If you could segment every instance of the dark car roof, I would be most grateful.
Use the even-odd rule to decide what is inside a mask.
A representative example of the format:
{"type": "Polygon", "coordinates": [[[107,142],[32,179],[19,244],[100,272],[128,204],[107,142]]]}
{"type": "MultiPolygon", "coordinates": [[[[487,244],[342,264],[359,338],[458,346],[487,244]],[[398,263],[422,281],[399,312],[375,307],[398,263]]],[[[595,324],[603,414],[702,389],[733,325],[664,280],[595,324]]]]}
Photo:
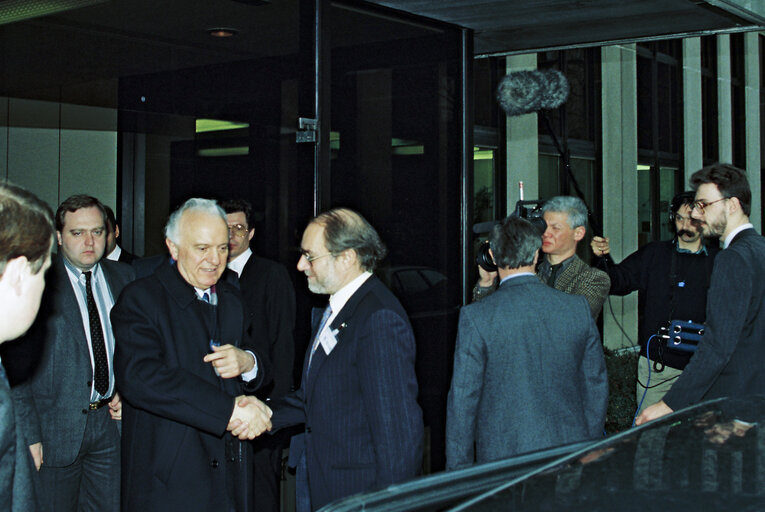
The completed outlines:
{"type": "Polygon", "coordinates": [[[725,398],[703,403],[599,441],[568,446],[421,478],[376,492],[361,494],[329,506],[326,510],[354,510],[377,511],[388,510],[553,511],[660,510],[664,512],[692,510],[765,510],[765,396],[725,398]]]}

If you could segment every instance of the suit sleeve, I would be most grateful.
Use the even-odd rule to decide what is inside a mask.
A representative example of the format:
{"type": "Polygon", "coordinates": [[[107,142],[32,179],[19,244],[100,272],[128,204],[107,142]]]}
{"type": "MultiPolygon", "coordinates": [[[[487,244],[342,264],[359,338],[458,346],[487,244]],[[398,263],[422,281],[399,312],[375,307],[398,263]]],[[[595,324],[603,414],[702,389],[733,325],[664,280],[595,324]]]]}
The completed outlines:
{"type": "Polygon", "coordinates": [[[460,314],[454,361],[454,370],[447,403],[446,434],[446,469],[453,469],[474,463],[475,458],[474,447],[478,408],[483,389],[483,377],[486,364],[485,352],[480,334],[468,309],[463,308],[460,314]]]}
{"type": "Polygon", "coordinates": [[[375,312],[367,319],[359,334],[358,373],[377,463],[377,485],[382,486],[409,478],[417,474],[421,465],[423,449],[423,427],[421,410],[416,402],[417,392],[417,383],[414,370],[415,362],[415,341],[408,322],[395,312],[384,309],[375,312]]]}
{"type": "Polygon", "coordinates": [[[266,305],[268,324],[268,334],[270,342],[269,353],[271,361],[274,383],[272,395],[281,396],[287,394],[292,386],[292,376],[295,353],[294,332],[296,306],[294,288],[285,268],[279,265],[271,277],[271,283],[269,287],[273,292],[268,294],[266,305]]]}
{"type": "Polygon", "coordinates": [[[582,282],[583,291],[582,295],[586,298],[591,310],[592,318],[596,319],[600,313],[604,303],[609,294],[611,284],[608,274],[594,268],[590,268],[590,275],[582,282]]]}
{"type": "Polygon", "coordinates": [[[664,402],[675,411],[700,401],[710,388],[728,363],[742,335],[753,292],[753,284],[760,278],[754,275],[754,269],[749,261],[733,250],[726,250],[717,255],[707,298],[705,333],[698,345],[698,349],[681,375],[664,397],[664,402]]]}
{"type": "Polygon", "coordinates": [[[234,398],[221,388],[186,369],[167,365],[165,353],[166,343],[154,317],[153,304],[148,291],[127,288],[123,293],[111,313],[112,324],[116,340],[114,363],[115,375],[119,389],[125,399],[133,406],[163,417],[188,425],[215,435],[223,435],[234,408],[234,398]]]}
{"type": "Polygon", "coordinates": [[[11,391],[15,413],[19,421],[23,426],[23,433],[26,445],[32,445],[42,441],[42,435],[41,426],[36,407],[33,406],[34,396],[31,389],[31,385],[26,382],[12,388],[11,391]]]}
{"type": "MultiPolygon", "coordinates": [[[[592,438],[596,438],[602,435],[605,423],[608,401],[608,379],[600,336],[594,321],[589,317],[584,353],[582,361],[582,381],[584,385],[583,400],[588,432],[592,438]]],[[[585,318],[584,313],[581,318],[585,318]]]]}

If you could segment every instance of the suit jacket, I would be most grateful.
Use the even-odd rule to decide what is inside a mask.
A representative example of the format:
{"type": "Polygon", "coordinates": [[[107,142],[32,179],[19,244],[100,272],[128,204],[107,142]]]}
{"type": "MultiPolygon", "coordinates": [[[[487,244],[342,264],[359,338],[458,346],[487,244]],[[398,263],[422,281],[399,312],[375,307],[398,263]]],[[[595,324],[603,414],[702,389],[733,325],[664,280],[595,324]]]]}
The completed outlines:
{"type": "Polygon", "coordinates": [[[446,444],[447,469],[504,458],[527,452],[602,436],[607,406],[608,388],[605,364],[599,335],[585,298],[555,291],[531,275],[515,277],[503,283],[496,292],[476,303],[463,307],[460,316],[452,382],[447,405],[446,444]]]}
{"type": "Polygon", "coordinates": [[[556,278],[554,288],[561,291],[574,295],[580,295],[586,298],[591,310],[592,317],[596,320],[609,293],[610,287],[610,277],[604,272],[588,265],[575,254],[573,260],[556,278]]]}
{"type": "MultiPolygon", "coordinates": [[[[307,372],[310,348],[306,355],[301,386],[296,392],[273,402],[273,429],[305,422],[305,433],[294,437],[290,449],[290,459],[295,460],[305,453],[312,508],[317,509],[330,502],[352,494],[384,486],[416,476],[421,466],[424,434],[422,413],[417,403],[417,383],[415,375],[415,341],[407,316],[399,302],[378,278],[372,276],[355,292],[331,324],[330,328],[336,331],[337,344],[328,356],[321,347],[314,354],[311,369],[307,372]]],[[[314,336],[319,324],[314,321],[314,336]]]]}
{"type": "Polygon", "coordinates": [[[2,366],[0,364],[0,512],[33,512],[37,509],[37,505],[33,480],[31,456],[21,431],[22,426],[16,418],[11,391],[2,366]]]}
{"type": "Polygon", "coordinates": [[[137,256],[127,251],[123,248],[121,248],[121,252],[118,261],[123,263],[130,264],[137,259],[137,256]]]}
{"type": "MultiPolygon", "coordinates": [[[[112,311],[112,324],[117,341],[114,364],[117,383],[123,398],[122,481],[121,485],[122,509],[126,511],[173,510],[228,510],[235,505],[233,487],[244,464],[240,456],[244,446],[225,431],[234,407],[234,398],[244,392],[241,379],[221,379],[203,358],[208,352],[213,320],[212,307],[198,300],[195,290],[180,275],[175,265],[164,263],[151,276],[137,280],[126,288],[112,311]]],[[[238,290],[230,284],[220,281],[217,285],[217,339],[220,343],[241,346],[244,335],[243,310],[238,290]]],[[[262,382],[267,363],[258,356],[259,376],[250,384],[252,390],[262,382]]],[[[242,488],[237,488],[237,496],[242,496],[242,488]]]]}
{"type": "Polygon", "coordinates": [[[269,357],[273,378],[272,382],[262,387],[258,394],[263,396],[280,397],[291,391],[293,381],[292,376],[295,347],[293,335],[295,320],[295,295],[293,285],[285,267],[279,263],[252,254],[245,265],[238,281],[244,303],[250,338],[254,341],[260,341],[261,349],[269,357]]]}
{"type": "MultiPolygon", "coordinates": [[[[46,276],[46,285],[37,319],[22,341],[41,348],[42,354],[36,369],[28,380],[13,388],[15,404],[20,420],[24,426],[27,445],[43,442],[45,465],[56,467],[66,466],[74,462],[82,443],[87,417],[82,411],[87,410],[91,395],[92,370],[86,333],[78,303],[63,261],[63,257],[57,256],[46,276]]],[[[99,263],[115,301],[124,287],[133,279],[134,273],[131,267],[118,262],[102,259],[99,263]]]]}
{"type": "Polygon", "coordinates": [[[739,396],[765,393],[765,299],[765,239],[753,229],[746,229],[736,235],[729,246],[717,255],[711,277],[707,300],[705,332],[694,356],[681,375],[664,398],[665,403],[674,411],[703,400],[726,396],[739,396]]]}

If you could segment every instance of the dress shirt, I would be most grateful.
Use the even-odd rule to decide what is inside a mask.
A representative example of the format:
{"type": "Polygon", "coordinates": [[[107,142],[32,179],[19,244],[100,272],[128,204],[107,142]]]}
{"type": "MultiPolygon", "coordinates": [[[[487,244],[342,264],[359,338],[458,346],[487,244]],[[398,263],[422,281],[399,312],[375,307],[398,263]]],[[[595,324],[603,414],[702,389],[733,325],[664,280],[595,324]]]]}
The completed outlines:
{"type": "Polygon", "coordinates": [[[244,252],[228,263],[227,267],[232,270],[236,272],[239,277],[241,277],[241,274],[246,264],[253,253],[249,247],[244,251],[244,252]]]}
{"type": "MultiPolygon", "coordinates": [[[[552,270],[553,265],[549,262],[547,258],[545,257],[540,265],[538,269],[537,275],[541,275],[546,284],[552,270]]],[[[559,263],[559,269],[556,275],[556,281],[558,275],[559,277],[574,260],[576,255],[576,253],[565,260],[559,263]]]]}
{"type": "MultiPolygon", "coordinates": [[[[329,304],[332,309],[332,313],[325,325],[325,329],[330,326],[333,321],[348,301],[352,296],[372,274],[371,272],[365,271],[334,294],[329,297],[329,304]]],[[[317,333],[317,338],[320,334],[322,333],[317,333]]]]}
{"type": "Polygon", "coordinates": [[[531,272],[520,272],[522,273],[517,273],[509,275],[505,277],[501,280],[499,284],[500,286],[507,281],[508,281],[513,278],[524,276],[534,276],[535,274],[531,272]]]}
{"type": "MultiPolygon", "coordinates": [[[[92,273],[93,295],[99,312],[100,322],[103,330],[109,368],[109,389],[105,395],[100,395],[95,389],[95,378],[91,378],[91,403],[113,396],[115,388],[113,366],[112,367],[115,342],[109,315],[114,304],[114,300],[100,265],[96,264],[90,269],[92,273]]],[[[81,315],[85,333],[88,343],[88,347],[92,368],[94,367],[92,342],[89,327],[90,323],[87,305],[86,279],[83,273],[63,257],[63,261],[75,295],[81,315]]]]}
{"type": "Polygon", "coordinates": [[[726,238],[723,245],[723,249],[727,249],[730,244],[735,236],[740,232],[746,229],[753,228],[753,226],[751,223],[747,223],[740,226],[731,232],[726,238]]]}
{"type": "Polygon", "coordinates": [[[119,245],[115,245],[115,247],[113,251],[106,256],[107,259],[114,261],[118,261],[122,251],[120,246],[119,245]]]}

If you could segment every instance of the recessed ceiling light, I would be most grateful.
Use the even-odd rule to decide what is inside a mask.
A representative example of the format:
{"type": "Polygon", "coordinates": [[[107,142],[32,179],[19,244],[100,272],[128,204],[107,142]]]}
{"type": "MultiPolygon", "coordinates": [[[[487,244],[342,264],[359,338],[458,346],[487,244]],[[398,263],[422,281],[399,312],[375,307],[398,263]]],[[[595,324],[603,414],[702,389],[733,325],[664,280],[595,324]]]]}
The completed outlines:
{"type": "Polygon", "coordinates": [[[220,27],[216,28],[208,29],[207,33],[212,37],[221,38],[226,38],[231,37],[237,34],[238,30],[231,28],[226,28],[220,27]]]}

